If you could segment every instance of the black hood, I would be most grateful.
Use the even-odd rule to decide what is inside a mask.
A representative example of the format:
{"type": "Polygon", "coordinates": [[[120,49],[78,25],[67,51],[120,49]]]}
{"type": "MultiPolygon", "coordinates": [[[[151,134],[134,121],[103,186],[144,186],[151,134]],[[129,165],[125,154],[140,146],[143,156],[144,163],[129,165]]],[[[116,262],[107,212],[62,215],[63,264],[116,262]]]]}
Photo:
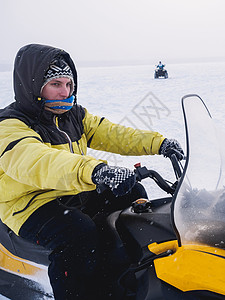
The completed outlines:
{"type": "Polygon", "coordinates": [[[73,94],[76,98],[77,86],[77,74],[75,66],[69,54],[65,51],[61,49],[45,45],[35,44],[31,44],[23,47],[19,50],[17,54],[15,59],[13,79],[14,79],[14,87],[15,97],[17,109],[26,114],[32,117],[39,118],[41,113],[48,114],[48,112],[43,110],[44,101],[40,99],[40,93],[43,82],[44,75],[50,64],[54,59],[61,57],[67,62],[71,69],[73,73],[75,86],[73,94]]]}

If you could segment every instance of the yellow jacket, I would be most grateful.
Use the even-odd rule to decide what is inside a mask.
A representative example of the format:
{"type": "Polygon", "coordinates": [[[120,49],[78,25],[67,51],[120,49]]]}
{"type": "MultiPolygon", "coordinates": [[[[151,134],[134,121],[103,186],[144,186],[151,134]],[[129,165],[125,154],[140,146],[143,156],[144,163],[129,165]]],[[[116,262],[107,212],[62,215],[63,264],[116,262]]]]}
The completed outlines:
{"type": "Polygon", "coordinates": [[[14,83],[15,101],[0,111],[0,219],[17,234],[21,226],[34,211],[46,203],[62,196],[79,194],[83,191],[90,191],[96,188],[91,179],[93,169],[103,162],[87,155],[87,147],[127,155],[136,155],[157,154],[164,138],[156,132],[136,130],[111,123],[107,119],[92,115],[76,103],[77,81],[77,75],[75,66],[69,54],[63,50],[45,45],[31,44],[20,49],[16,56],[14,68],[14,83]],[[45,100],[40,97],[44,76],[50,62],[61,56],[69,65],[73,73],[75,88],[73,92],[75,99],[73,107],[67,112],[58,116],[44,109],[45,100]]]}
{"type": "Polygon", "coordinates": [[[119,125],[114,124],[105,119],[99,124],[100,118],[89,114],[85,109],[85,116],[83,120],[84,131],[78,142],[74,141],[72,143],[74,153],[70,152],[69,144],[65,143],[54,145],[44,141],[40,135],[23,122],[17,119],[6,119],[0,122],[0,168],[0,219],[17,234],[21,226],[30,215],[38,208],[44,204],[60,196],[70,195],[74,195],[84,191],[90,191],[96,189],[91,179],[92,172],[96,165],[102,162],[90,156],[86,156],[87,148],[87,141],[93,136],[90,144],[91,148],[118,153],[124,155],[138,155],[157,154],[160,146],[164,138],[156,132],[136,130],[119,125]]]}

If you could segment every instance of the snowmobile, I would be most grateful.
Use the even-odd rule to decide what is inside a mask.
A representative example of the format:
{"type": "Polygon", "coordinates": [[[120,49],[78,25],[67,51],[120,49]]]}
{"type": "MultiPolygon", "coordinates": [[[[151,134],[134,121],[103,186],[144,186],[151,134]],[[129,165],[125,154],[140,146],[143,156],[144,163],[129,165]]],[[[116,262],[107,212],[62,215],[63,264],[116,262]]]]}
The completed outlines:
{"type": "Polygon", "coordinates": [[[155,79],[164,77],[165,79],[168,78],[168,74],[167,70],[166,70],[162,68],[156,68],[154,73],[154,77],[155,79]]]}
{"type": "MultiPolygon", "coordinates": [[[[102,288],[97,299],[137,300],[176,299],[182,300],[219,299],[225,299],[225,195],[224,184],[225,174],[224,133],[217,128],[206,106],[200,97],[196,95],[188,95],[182,98],[182,106],[185,124],[187,153],[184,168],[173,153],[170,158],[175,176],[173,182],[167,181],[157,172],[139,164],[135,165],[135,170],[138,181],[149,179],[153,180],[166,193],[165,197],[156,199],[138,199],[129,207],[123,210],[114,212],[107,216],[103,221],[104,249],[102,259],[102,273],[101,284],[102,288]]],[[[48,259],[49,252],[40,246],[32,244],[17,236],[4,224],[0,222],[0,294],[12,300],[54,299],[47,275],[48,259]]]]}

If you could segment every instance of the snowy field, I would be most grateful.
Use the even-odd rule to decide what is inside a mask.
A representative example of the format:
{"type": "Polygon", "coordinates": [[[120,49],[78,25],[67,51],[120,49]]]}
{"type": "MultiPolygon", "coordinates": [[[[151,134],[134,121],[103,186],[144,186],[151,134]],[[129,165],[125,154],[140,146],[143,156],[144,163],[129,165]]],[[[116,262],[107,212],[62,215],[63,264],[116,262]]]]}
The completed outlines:
{"type": "MultiPolygon", "coordinates": [[[[197,94],[204,100],[215,120],[225,127],[225,62],[221,63],[170,64],[166,66],[169,75],[169,79],[154,79],[154,65],[149,65],[110,67],[78,68],[78,102],[82,105],[87,108],[89,112],[97,115],[104,116],[112,121],[137,128],[154,130],[162,133],[165,137],[178,139],[185,149],[185,143],[183,119],[181,107],[181,98],[187,94],[197,94]]],[[[126,157],[99,152],[92,150],[88,153],[99,158],[106,159],[112,165],[120,165],[132,168],[135,163],[140,161],[144,165],[159,172],[164,177],[173,182],[174,178],[169,160],[160,156],[126,157]]],[[[11,72],[0,72],[0,107],[3,107],[13,101],[12,80],[12,76],[11,72]]],[[[165,194],[149,180],[147,178],[143,183],[147,189],[150,199],[156,198],[165,194]]]]}

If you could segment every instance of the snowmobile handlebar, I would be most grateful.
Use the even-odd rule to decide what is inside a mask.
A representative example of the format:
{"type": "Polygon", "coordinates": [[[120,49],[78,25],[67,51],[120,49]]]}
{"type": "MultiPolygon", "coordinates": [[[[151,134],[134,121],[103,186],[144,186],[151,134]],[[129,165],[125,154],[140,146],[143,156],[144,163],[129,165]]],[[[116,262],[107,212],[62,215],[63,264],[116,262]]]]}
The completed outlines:
{"type": "MultiPolygon", "coordinates": [[[[135,165],[135,170],[137,181],[140,181],[148,177],[154,180],[159,187],[166,192],[172,195],[174,194],[177,185],[177,181],[176,182],[170,185],[160,174],[153,170],[150,170],[145,167],[141,167],[141,166],[139,163],[135,165]]],[[[174,171],[175,175],[178,181],[182,174],[182,171],[176,156],[175,154],[174,154],[169,157],[171,161],[174,171]]]]}
{"type": "MultiPolygon", "coordinates": [[[[138,181],[140,181],[146,178],[150,178],[154,180],[159,187],[166,192],[172,195],[174,194],[177,185],[177,181],[174,183],[168,183],[168,181],[163,178],[159,173],[153,170],[150,170],[145,167],[146,166],[142,167],[140,163],[138,163],[134,165],[135,169],[136,179],[138,181]]],[[[182,173],[182,171],[177,158],[175,154],[173,154],[168,158],[170,158],[177,180],[181,177],[182,173]]],[[[103,184],[99,184],[97,187],[97,192],[100,193],[104,192],[108,187],[107,185],[103,184]]]]}
{"type": "Polygon", "coordinates": [[[137,181],[140,181],[148,177],[154,180],[159,187],[166,192],[173,195],[175,190],[175,188],[174,187],[169,185],[166,181],[160,174],[153,170],[149,170],[145,167],[138,166],[137,168],[136,166],[135,173],[136,173],[137,181]]]}

